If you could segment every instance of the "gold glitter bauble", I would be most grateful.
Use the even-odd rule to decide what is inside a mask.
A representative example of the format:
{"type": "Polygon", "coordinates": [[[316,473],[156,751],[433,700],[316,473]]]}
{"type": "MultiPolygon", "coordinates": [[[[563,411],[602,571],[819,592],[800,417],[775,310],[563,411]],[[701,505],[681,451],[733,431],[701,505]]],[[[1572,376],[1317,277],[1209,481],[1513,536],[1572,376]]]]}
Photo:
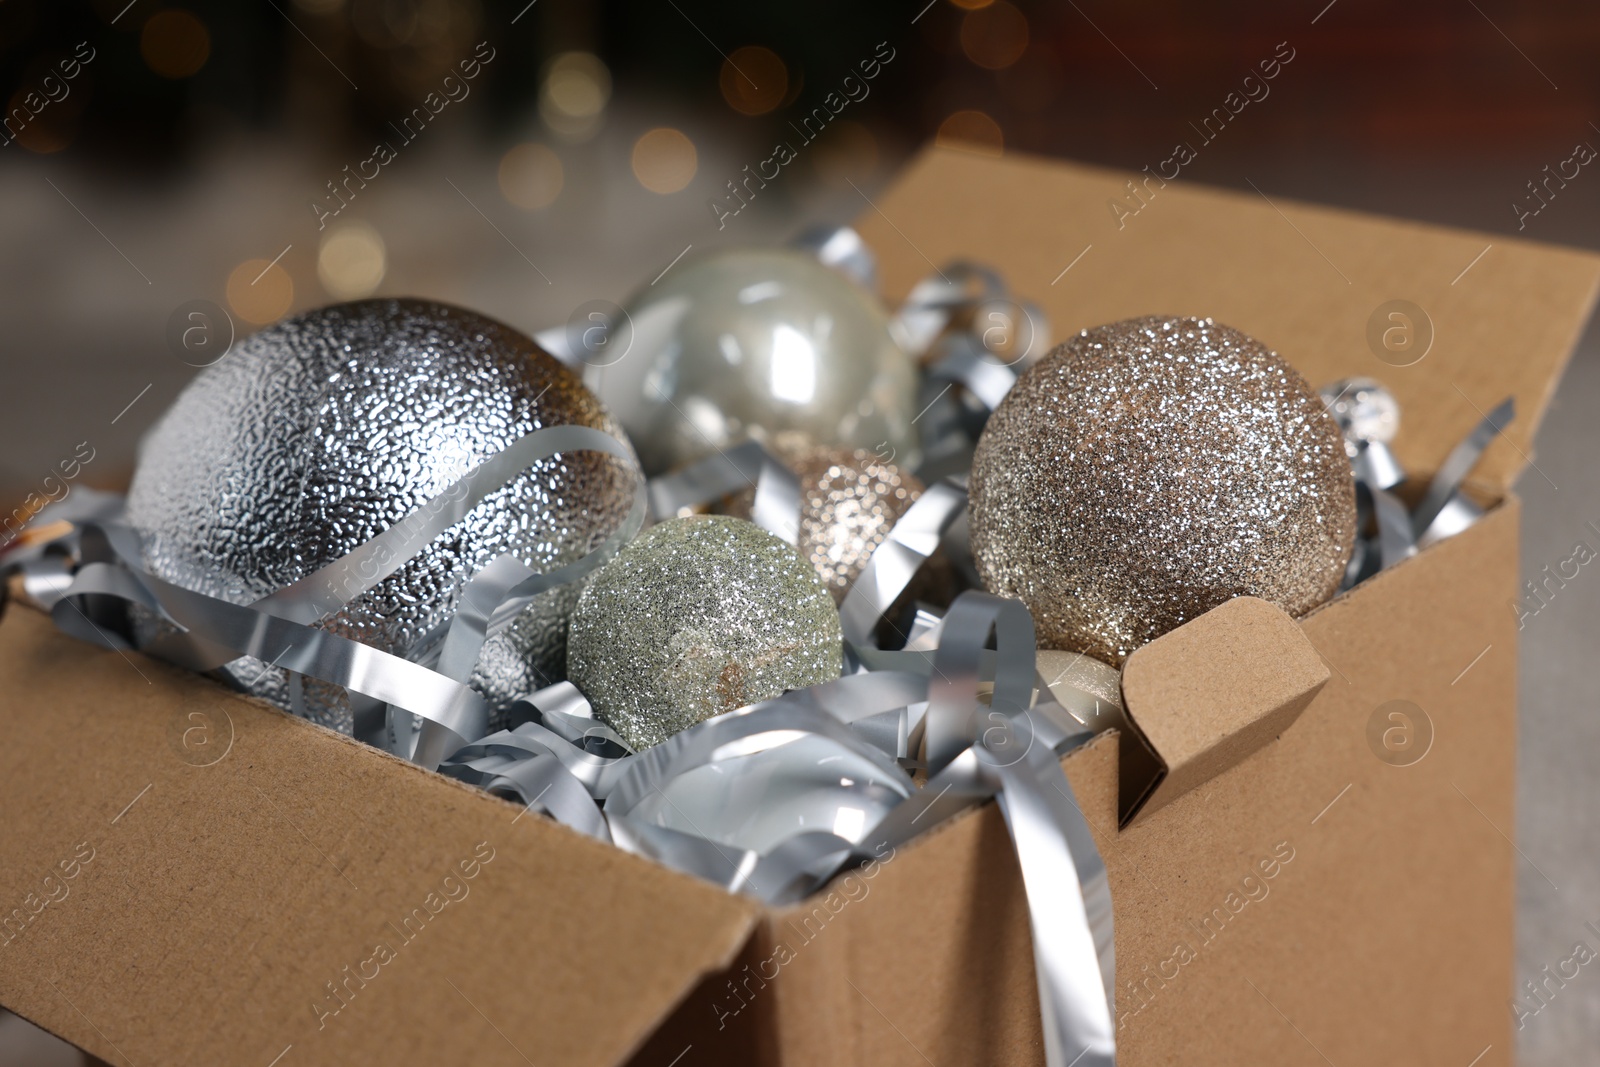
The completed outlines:
{"type": "MultiPolygon", "coordinates": [[[[780,440],[775,449],[799,480],[801,499],[797,547],[816,569],[836,602],[841,602],[875,550],[925,489],[918,478],[867,450],[819,446],[794,446],[780,440]]],[[[728,513],[749,519],[755,492],[749,488],[729,502],[728,513]]]]}
{"type": "Polygon", "coordinates": [[[978,571],[990,592],[1023,600],[1034,616],[1040,647],[1081,651],[1116,665],[1145,643],[1237,595],[1257,595],[1298,616],[1334,594],[1353,548],[1356,523],[1354,484],[1339,428],[1300,374],[1258,341],[1209,319],[1147,317],[1089,329],[1062,345],[1021,376],[989,421],[976,449],[971,478],[971,542],[978,571]]]}

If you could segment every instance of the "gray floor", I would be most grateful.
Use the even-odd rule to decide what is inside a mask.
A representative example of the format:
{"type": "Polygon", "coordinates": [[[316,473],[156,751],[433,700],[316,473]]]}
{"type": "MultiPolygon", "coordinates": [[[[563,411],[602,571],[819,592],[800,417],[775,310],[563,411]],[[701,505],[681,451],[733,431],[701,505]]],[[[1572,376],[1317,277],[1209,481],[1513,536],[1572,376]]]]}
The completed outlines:
{"type": "MultiPolygon", "coordinates": [[[[1600,921],[1600,826],[1594,812],[1600,793],[1594,762],[1600,750],[1600,718],[1594,714],[1600,687],[1594,675],[1600,583],[1586,567],[1531,619],[1522,634],[1520,693],[1518,843],[1528,859],[1519,869],[1519,981],[1572,955],[1578,941],[1600,952],[1600,940],[1584,925],[1600,921]]],[[[1517,487],[1526,502],[1522,555],[1524,577],[1572,556],[1578,541],[1600,550],[1600,470],[1594,414],[1600,407],[1600,335],[1592,328],[1566,377],[1538,441],[1537,462],[1550,481],[1530,471],[1517,487]]],[[[1584,967],[1519,1033],[1522,1061],[1530,1066],[1592,1062],[1600,1023],[1600,979],[1584,967]]]]}
{"type": "MultiPolygon", "coordinates": [[[[327,175],[272,143],[235,141],[185,181],[145,189],[114,174],[92,174],[31,157],[0,170],[0,497],[20,497],[83,440],[96,450],[83,480],[113,484],[126,474],[137,436],[193,374],[160,341],[170,310],[192,297],[220,298],[220,278],[246,257],[270,258],[288,245],[283,262],[299,280],[312,278],[316,230],[304,205],[327,175]]],[[[383,291],[435,295],[476,307],[530,331],[559,323],[582,302],[598,297],[620,300],[634,283],[671,260],[687,244],[772,241],[811,219],[846,220],[860,210],[860,199],[846,187],[796,184],[756,205],[720,236],[707,222],[704,199],[745,161],[702,138],[701,177],[680,197],[662,199],[638,189],[626,172],[627,143],[606,138],[572,151],[566,165],[573,196],[556,211],[521,217],[494,192],[494,160],[442,135],[365,194],[364,214],[389,240],[391,269],[383,291]],[[505,231],[497,237],[468,196],[505,231]],[[528,267],[530,259],[552,279],[547,284],[528,267]]],[[[1600,720],[1593,713],[1596,620],[1600,620],[1600,579],[1586,570],[1525,628],[1522,650],[1519,844],[1528,861],[1519,868],[1519,981],[1570,955],[1576,940],[1600,947],[1583,923],[1600,919],[1600,822],[1589,817],[1600,796],[1592,762],[1600,749],[1600,720]]],[[[1545,160],[1513,168],[1472,159],[1396,168],[1302,155],[1220,160],[1194,179],[1244,187],[1246,177],[1270,193],[1503,232],[1514,228],[1508,202],[1545,160]]],[[[1590,330],[1538,439],[1537,460],[1547,476],[1525,476],[1524,569],[1530,573],[1570,556],[1577,540],[1599,548],[1600,473],[1594,412],[1600,409],[1600,333],[1590,330]]],[[[1600,1025],[1600,977],[1586,968],[1520,1034],[1520,1061],[1530,1067],[1589,1062],[1600,1025]]],[[[1600,181],[1565,195],[1530,225],[1528,236],[1600,248],[1600,181]]],[[[23,1023],[0,1018],[0,1066],[48,1061],[23,1023]]],[[[863,179],[868,192],[888,181],[888,164],[863,179]]],[[[324,300],[307,280],[300,306],[324,300]]]]}

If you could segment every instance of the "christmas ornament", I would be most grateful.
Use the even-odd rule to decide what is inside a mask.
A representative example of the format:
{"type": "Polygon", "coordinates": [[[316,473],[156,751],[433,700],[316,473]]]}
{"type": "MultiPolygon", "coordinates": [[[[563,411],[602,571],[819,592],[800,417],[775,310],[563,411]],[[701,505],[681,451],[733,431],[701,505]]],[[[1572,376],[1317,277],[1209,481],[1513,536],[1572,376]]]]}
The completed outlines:
{"type": "Polygon", "coordinates": [[[625,351],[589,368],[589,383],[625,427],[651,474],[669,471],[750,436],[769,441],[782,431],[797,431],[820,444],[883,450],[907,465],[915,462],[916,367],[892,335],[887,313],[871,295],[806,253],[794,250],[734,250],[680,263],[634,298],[627,310],[632,333],[625,351]]]}
{"type": "Polygon", "coordinates": [[[652,526],[592,577],[572,616],[568,665],[570,679],[590,700],[595,713],[635,749],[648,747],[697,722],[782,693],[837,678],[841,670],[841,631],[838,613],[820,577],[792,546],[751,523],[725,516],[690,516],[652,526]]]}
{"type": "MultiPolygon", "coordinates": [[[[803,445],[780,437],[775,450],[800,481],[800,511],[797,548],[812,564],[836,601],[840,603],[876,548],[885,540],[893,526],[923,492],[924,486],[914,475],[866,450],[803,445]]],[[[736,496],[727,507],[730,514],[749,519],[755,493],[753,487],[736,496]]]]}
{"type": "MultiPolygon", "coordinates": [[[[238,604],[248,604],[326,565],[375,536],[514,441],[541,427],[574,423],[617,435],[619,428],[577,378],[521,333],[463,309],[414,300],[371,300],[328,307],[287,319],[256,334],[192,381],[145,440],[128,499],[128,520],[141,534],[148,568],[167,581],[238,604]]],[[[509,552],[538,571],[575,561],[602,543],[629,511],[636,475],[623,460],[583,451],[543,459],[487,499],[400,570],[323,621],[325,629],[391,652],[425,659],[422,637],[450,617],[463,583],[495,557],[509,552]]],[[[470,684],[499,704],[562,676],[567,618],[580,590],[564,586],[544,594],[485,646],[470,684]]],[[[224,672],[246,691],[289,708],[289,682],[283,670],[247,657],[230,663],[224,672]]],[[[308,680],[304,694],[307,717],[346,732],[352,728],[349,700],[340,688],[308,680]]],[[[138,625],[146,641],[154,632],[148,616],[138,625]]]]}
{"type": "Polygon", "coordinates": [[[1081,651],[1118,665],[1137,647],[1238,594],[1262,597],[1297,615],[1334,594],[1352,549],[1356,520],[1353,482],[1339,427],[1298,373],[1262,343],[1208,319],[1147,317],[1086,330],[1027,371],[992,416],[976,449],[971,480],[972,548],[979,574],[991,592],[1022,599],[1033,613],[1041,646],[1081,651]]]}

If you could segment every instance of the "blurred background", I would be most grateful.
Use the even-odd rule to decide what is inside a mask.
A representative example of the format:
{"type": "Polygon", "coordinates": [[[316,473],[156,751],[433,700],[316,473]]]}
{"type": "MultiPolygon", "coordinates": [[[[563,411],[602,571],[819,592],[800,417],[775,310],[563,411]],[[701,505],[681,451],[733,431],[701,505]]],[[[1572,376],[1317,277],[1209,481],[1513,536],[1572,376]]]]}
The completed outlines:
{"type": "MultiPolygon", "coordinates": [[[[933,140],[984,153],[1039,153],[1137,170],[1159,158],[1284,40],[1296,51],[1292,71],[1181,178],[1547,241],[1600,248],[1600,178],[1584,170],[1545,203],[1529,187],[1584,145],[1600,146],[1600,7],[1575,1],[1419,0],[1403,5],[1340,0],[1216,4],[922,0],[756,4],[690,0],[0,0],[0,513],[9,513],[62,458],[89,444],[82,482],[116,488],[127,478],[138,436],[195,373],[168,338],[173,312],[195,299],[225,307],[241,334],[296,310],[370,294],[423,295],[473,307],[530,332],[558,325],[588,300],[621,300],[686,250],[783,240],[812,222],[849,222],[919,146],[933,140]],[[720,220],[710,204],[866,57],[882,61],[868,89],[738,215],[720,220]]],[[[1519,981],[1569,954],[1585,920],[1600,919],[1600,822],[1586,817],[1600,796],[1589,762],[1600,741],[1587,665],[1600,615],[1600,583],[1575,583],[1524,632],[1519,847],[1551,880],[1520,870],[1519,981]]],[[[1526,569],[1566,557],[1600,507],[1591,412],[1600,401],[1600,354],[1591,329],[1538,440],[1544,479],[1524,480],[1526,569]]],[[[1518,1034],[1520,1063],[1585,1063],[1600,1029],[1600,979],[1575,982],[1518,1034]]],[[[13,1017],[0,1015],[0,1064],[83,1062],[80,1055],[13,1017]]]]}

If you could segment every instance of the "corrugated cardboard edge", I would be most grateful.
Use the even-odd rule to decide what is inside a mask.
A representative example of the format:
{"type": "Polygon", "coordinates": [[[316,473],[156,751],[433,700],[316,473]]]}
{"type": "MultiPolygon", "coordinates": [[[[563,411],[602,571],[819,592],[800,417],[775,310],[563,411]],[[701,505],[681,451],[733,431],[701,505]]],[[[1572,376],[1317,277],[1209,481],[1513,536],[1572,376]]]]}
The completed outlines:
{"type": "Polygon", "coordinates": [[[1140,794],[1125,798],[1119,818],[1122,825],[1149,815],[1183,793],[1228,770],[1289,728],[1330,677],[1330,671],[1294,620],[1276,606],[1255,597],[1237,597],[1134,651],[1123,668],[1122,689],[1128,719],[1138,737],[1124,737],[1123,773],[1127,774],[1138,753],[1125,751],[1143,743],[1162,765],[1165,771],[1140,794]]]}
{"type": "Polygon", "coordinates": [[[162,1063],[268,1062],[290,1044],[297,1063],[450,1063],[470,1047],[475,1062],[524,1066],[526,1060],[606,1067],[626,1059],[705,976],[728,966],[748,942],[762,911],[757,903],[597,842],[491,796],[142,656],[96,649],[56,632],[47,617],[13,603],[0,620],[0,672],[10,690],[0,712],[10,755],[0,786],[0,809],[29,817],[8,819],[0,843],[0,904],[8,915],[82,841],[95,851],[60,902],[48,905],[0,950],[0,1003],[109,1062],[162,1063]],[[208,767],[186,763],[171,740],[175,731],[226,721],[232,739],[224,757],[208,767]],[[466,881],[457,868],[486,840],[495,855],[466,881]],[[327,992],[326,981],[339,982],[349,1001],[320,1021],[315,1005],[340,1006],[327,992]],[[373,968],[373,945],[390,941],[394,961],[373,968]]]}
{"type": "Polygon", "coordinates": [[[1277,350],[1315,386],[1355,375],[1378,377],[1400,400],[1404,425],[1393,446],[1407,470],[1429,472],[1505,396],[1516,396],[1518,417],[1485,456],[1472,478],[1490,500],[1503,496],[1532,453],[1535,431],[1600,292],[1600,254],[1403,220],[1173,180],[1156,189],[1136,216],[1117,218],[1106,206],[1117,197],[1133,203],[1126,183],[1147,180],[1141,175],[1011,153],[999,158],[931,146],[920,152],[856,224],[879,257],[884,290],[898,300],[937,265],[964,258],[999,269],[1017,299],[1035,299],[1050,318],[1055,340],[1106,322],[1148,314],[1208,316],[1249,333],[1277,350]],[[1413,301],[1427,311],[1435,339],[1424,359],[1404,368],[1382,362],[1368,346],[1367,326],[1382,304],[1398,299],[1413,301]]]}

